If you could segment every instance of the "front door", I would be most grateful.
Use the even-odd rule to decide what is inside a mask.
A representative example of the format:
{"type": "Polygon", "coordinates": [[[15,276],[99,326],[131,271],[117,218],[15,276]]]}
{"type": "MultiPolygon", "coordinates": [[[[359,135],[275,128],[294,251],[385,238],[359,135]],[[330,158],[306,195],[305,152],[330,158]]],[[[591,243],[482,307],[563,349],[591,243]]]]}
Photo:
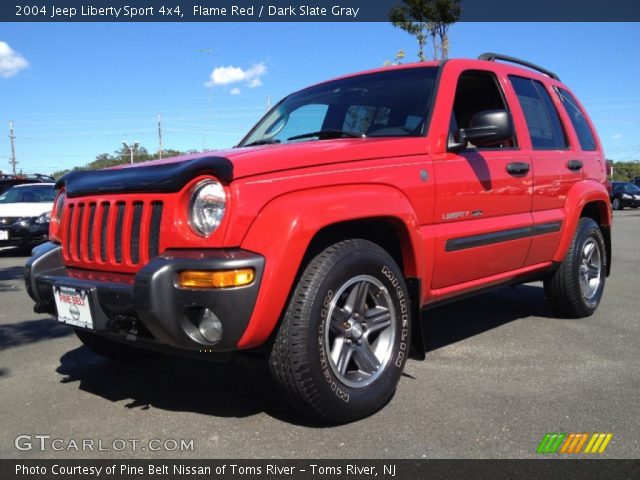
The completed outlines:
{"type": "MultiPolygon", "coordinates": [[[[433,155],[436,187],[435,224],[436,249],[432,285],[436,295],[445,295],[461,288],[474,288],[474,281],[483,282],[495,275],[523,267],[530,245],[530,229],[532,225],[532,172],[528,155],[519,149],[517,138],[523,127],[516,122],[516,138],[488,148],[477,148],[470,144],[464,149],[456,153],[449,151],[433,155]]],[[[487,110],[510,110],[500,82],[493,72],[486,70],[467,70],[448,74],[457,76],[446,81],[456,82],[455,96],[450,105],[450,137],[460,128],[467,128],[474,113],[487,110]]]]}

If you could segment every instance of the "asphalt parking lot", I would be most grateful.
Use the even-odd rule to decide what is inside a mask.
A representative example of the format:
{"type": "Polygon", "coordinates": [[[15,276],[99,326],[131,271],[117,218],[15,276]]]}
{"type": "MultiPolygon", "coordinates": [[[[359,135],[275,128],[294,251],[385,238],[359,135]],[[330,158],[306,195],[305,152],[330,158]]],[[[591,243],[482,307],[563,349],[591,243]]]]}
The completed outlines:
{"type": "Polygon", "coordinates": [[[534,451],[546,432],[612,432],[614,436],[602,458],[640,458],[638,399],[640,395],[640,246],[640,210],[615,212],[613,269],[599,311],[590,318],[579,320],[558,319],[548,310],[540,283],[509,287],[426,312],[423,317],[428,353],[425,362],[409,361],[395,397],[385,409],[362,421],[340,427],[322,427],[289,411],[272,390],[265,371],[259,368],[248,369],[232,364],[215,364],[158,356],[141,365],[123,366],[106,361],[83,347],[70,329],[45,316],[35,314],[22,282],[22,266],[28,257],[8,248],[0,253],[0,458],[164,458],[525,458],[539,456],[534,451]],[[149,439],[194,441],[192,451],[153,451],[144,447],[149,439]],[[40,450],[35,434],[64,440],[55,444],[63,451],[40,450]],[[14,441],[19,434],[32,436],[32,449],[18,451],[14,441]],[[95,440],[95,450],[76,451],[68,441],[95,440]],[[121,445],[114,440],[127,440],[125,450],[118,451],[121,445]]]}

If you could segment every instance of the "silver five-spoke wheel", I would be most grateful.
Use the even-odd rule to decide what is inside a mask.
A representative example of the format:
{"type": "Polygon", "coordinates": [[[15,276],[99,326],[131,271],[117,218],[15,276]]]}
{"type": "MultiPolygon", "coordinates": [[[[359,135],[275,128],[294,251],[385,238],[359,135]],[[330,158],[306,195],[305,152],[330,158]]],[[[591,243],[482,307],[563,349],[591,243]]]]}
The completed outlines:
{"type": "Polygon", "coordinates": [[[378,279],[367,275],[360,275],[349,280],[340,287],[331,301],[326,315],[325,343],[330,366],[334,374],[346,385],[353,388],[365,387],[375,381],[385,369],[391,357],[396,331],[395,311],[391,297],[388,291],[378,279]]]}
{"type": "Polygon", "coordinates": [[[586,301],[592,300],[598,290],[601,280],[601,276],[602,262],[599,247],[594,239],[590,237],[584,244],[582,249],[579,278],[581,292],[586,301]]]}

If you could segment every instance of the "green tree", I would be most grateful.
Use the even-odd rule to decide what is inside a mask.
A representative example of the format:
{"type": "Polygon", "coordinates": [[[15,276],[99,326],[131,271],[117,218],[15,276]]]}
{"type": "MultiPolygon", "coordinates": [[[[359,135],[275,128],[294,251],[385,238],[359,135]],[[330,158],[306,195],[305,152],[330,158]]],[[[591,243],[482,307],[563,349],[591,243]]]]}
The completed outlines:
{"type": "Polygon", "coordinates": [[[393,26],[400,28],[411,35],[416,37],[418,44],[418,57],[421,62],[426,60],[424,51],[427,42],[428,26],[433,14],[432,0],[402,0],[403,5],[398,5],[392,8],[389,14],[390,20],[393,26]]]}
{"type": "Polygon", "coordinates": [[[403,49],[400,49],[396,54],[393,61],[387,60],[383,63],[383,66],[387,66],[400,65],[402,64],[402,60],[404,59],[406,55],[403,49]]]}
{"type": "Polygon", "coordinates": [[[451,25],[459,19],[461,11],[459,0],[435,0],[433,3],[433,28],[439,38],[440,46],[440,58],[444,60],[448,58],[449,46],[448,32],[451,25]]]}
{"type": "Polygon", "coordinates": [[[613,172],[611,179],[613,181],[628,181],[632,180],[636,177],[640,176],[640,161],[636,160],[634,161],[624,161],[612,162],[613,172]]]}
{"type": "Polygon", "coordinates": [[[388,15],[393,26],[400,28],[416,38],[418,42],[418,57],[420,61],[426,61],[425,50],[429,36],[432,43],[434,60],[448,58],[449,46],[449,40],[448,35],[449,27],[459,19],[461,9],[459,0],[402,0],[402,5],[394,6],[388,15]]]}

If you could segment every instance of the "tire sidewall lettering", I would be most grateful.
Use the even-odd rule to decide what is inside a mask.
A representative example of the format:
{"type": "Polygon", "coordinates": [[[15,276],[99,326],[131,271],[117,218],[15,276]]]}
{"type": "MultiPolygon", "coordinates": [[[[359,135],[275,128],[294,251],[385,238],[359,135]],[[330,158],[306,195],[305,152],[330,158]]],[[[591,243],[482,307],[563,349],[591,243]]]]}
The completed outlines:
{"type": "Polygon", "coordinates": [[[399,280],[393,272],[388,266],[383,266],[381,270],[382,275],[390,281],[399,304],[399,313],[401,321],[400,336],[400,341],[397,353],[392,363],[398,368],[402,368],[406,359],[406,353],[408,348],[409,330],[409,323],[410,305],[399,280]]]}

